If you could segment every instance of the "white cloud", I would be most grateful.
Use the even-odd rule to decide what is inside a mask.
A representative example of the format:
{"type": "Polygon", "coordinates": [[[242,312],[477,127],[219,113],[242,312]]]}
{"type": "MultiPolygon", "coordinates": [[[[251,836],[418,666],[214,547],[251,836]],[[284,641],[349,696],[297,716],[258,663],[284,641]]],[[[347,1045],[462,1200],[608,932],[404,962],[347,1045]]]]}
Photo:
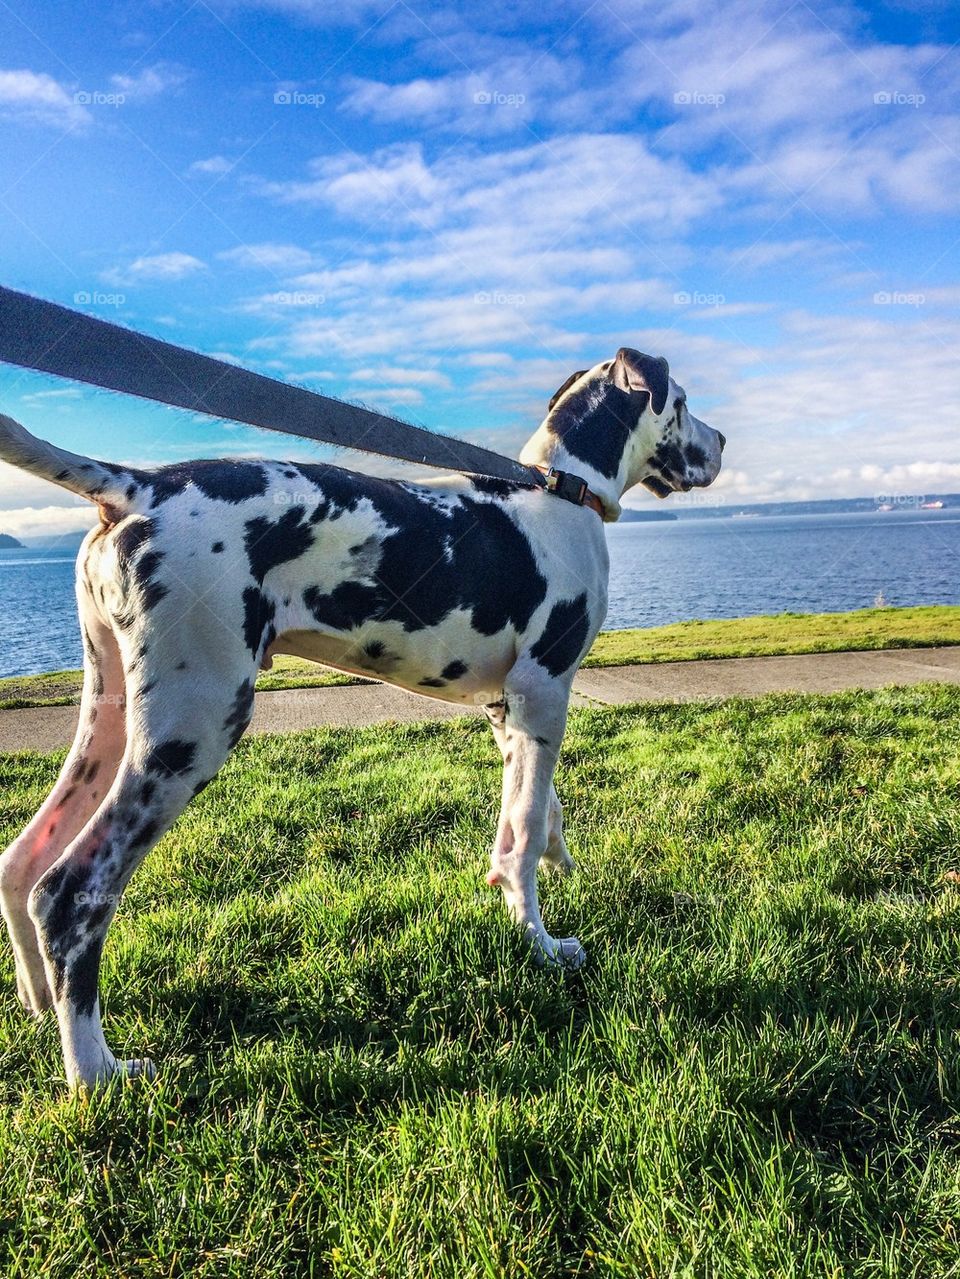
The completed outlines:
{"type": "Polygon", "coordinates": [[[351,371],[348,376],[351,381],[390,382],[398,385],[417,386],[445,389],[452,387],[452,380],[439,370],[423,368],[408,368],[386,365],[382,366],[361,368],[351,371]]]}
{"type": "Polygon", "coordinates": [[[315,262],[314,255],[306,249],[290,244],[267,242],[244,244],[217,254],[219,259],[242,268],[265,270],[269,272],[298,273],[308,270],[315,262]]]}
{"type": "Polygon", "coordinates": [[[87,503],[81,508],[64,506],[24,507],[14,510],[0,510],[0,532],[20,538],[28,538],[71,533],[92,528],[97,521],[96,508],[87,503]]]}
{"type": "Polygon", "coordinates": [[[378,385],[367,388],[358,388],[351,397],[371,406],[412,405],[422,403],[424,398],[422,391],[413,386],[382,386],[378,385]]]}
{"type": "Polygon", "coordinates": [[[77,100],[76,96],[47,74],[22,69],[18,70],[0,70],[0,115],[29,120],[46,125],[70,128],[80,127],[89,123],[89,114],[77,100]]]}
{"type": "Polygon", "coordinates": [[[134,73],[122,73],[111,75],[110,80],[112,88],[123,95],[125,99],[142,101],[155,98],[181,86],[189,76],[184,68],[169,63],[159,63],[152,66],[143,68],[134,73]]]}
{"type": "Polygon", "coordinates": [[[207,158],[195,160],[189,167],[188,173],[214,176],[223,176],[232,170],[235,162],[221,155],[217,154],[207,158]]]}
{"type": "Polygon", "coordinates": [[[103,278],[106,282],[117,285],[142,283],[156,281],[175,281],[206,269],[205,263],[190,254],[176,251],[163,254],[142,256],[124,267],[112,268],[103,273],[103,278]]]}

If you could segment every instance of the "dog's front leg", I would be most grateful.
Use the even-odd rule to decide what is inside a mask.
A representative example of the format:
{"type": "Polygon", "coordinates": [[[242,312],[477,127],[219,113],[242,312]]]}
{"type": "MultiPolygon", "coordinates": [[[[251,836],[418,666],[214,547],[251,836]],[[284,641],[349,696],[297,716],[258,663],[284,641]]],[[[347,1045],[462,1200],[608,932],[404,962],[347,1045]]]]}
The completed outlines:
{"type": "Polygon", "coordinates": [[[578,967],[586,956],[576,937],[557,939],[548,934],[541,917],[537,889],[537,866],[543,857],[551,864],[568,868],[573,865],[563,842],[559,822],[559,803],[552,783],[565,725],[570,686],[552,678],[533,662],[518,663],[505,684],[503,700],[486,708],[503,754],[504,770],[501,808],[488,882],[501,888],[511,917],[521,926],[537,962],[578,967]]]}

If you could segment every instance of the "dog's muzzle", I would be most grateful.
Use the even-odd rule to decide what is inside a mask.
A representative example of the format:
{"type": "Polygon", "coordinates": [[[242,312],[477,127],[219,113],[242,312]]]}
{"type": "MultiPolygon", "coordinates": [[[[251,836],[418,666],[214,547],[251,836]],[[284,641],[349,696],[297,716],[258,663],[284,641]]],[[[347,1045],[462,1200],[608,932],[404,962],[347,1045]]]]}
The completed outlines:
{"type": "Polygon", "coordinates": [[[716,479],[721,467],[721,455],[727,439],[722,433],[704,425],[696,442],[691,442],[673,451],[672,463],[661,463],[654,472],[643,478],[642,484],[657,497],[664,498],[675,492],[688,492],[695,487],[707,487],[716,479]]]}

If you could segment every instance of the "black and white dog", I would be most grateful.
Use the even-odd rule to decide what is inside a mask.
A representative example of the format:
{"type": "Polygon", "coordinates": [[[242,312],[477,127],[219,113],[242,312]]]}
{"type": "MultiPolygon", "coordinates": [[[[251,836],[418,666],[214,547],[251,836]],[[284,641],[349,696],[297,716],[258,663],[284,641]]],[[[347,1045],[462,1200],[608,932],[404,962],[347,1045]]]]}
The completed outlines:
{"type": "Polygon", "coordinates": [[[0,858],[0,900],[15,952],[19,998],[33,1014],[56,1008],[69,1082],[90,1087],[118,1073],[149,1071],[148,1061],[117,1062],[102,1036],[98,994],[101,948],[120,896],[138,864],[198,792],[213,779],[251,720],[256,675],[277,653],[294,654],[444,700],[484,707],[504,760],[502,801],[488,882],[499,887],[540,961],[577,965],[584,954],[576,938],[554,939],[541,922],[536,883],[537,865],[570,871],[554,780],[573,677],[606,616],[608,556],[601,522],[617,520],[622,492],[640,481],[659,496],[711,483],[719,472],[724,437],[691,415],[665,361],[623,348],[615,358],[573,375],[552,398],[546,418],[522,451],[521,462],[582,477],[590,491],[585,508],[540,489],[456,475],[420,485],[374,478],[330,466],[266,461],[196,461],[147,471],[100,462],[60,450],[0,415],[0,457],[97,503],[102,521],[85,539],[78,560],[77,591],[85,651],[85,679],[77,736],[54,789],[25,831],[0,858]]]}

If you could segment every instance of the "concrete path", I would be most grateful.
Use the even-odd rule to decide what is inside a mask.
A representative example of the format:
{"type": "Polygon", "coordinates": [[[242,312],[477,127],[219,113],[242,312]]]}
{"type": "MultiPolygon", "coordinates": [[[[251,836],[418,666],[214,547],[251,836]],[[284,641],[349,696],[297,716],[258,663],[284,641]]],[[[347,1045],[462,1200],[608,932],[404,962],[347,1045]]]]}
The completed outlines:
{"type": "MultiPolygon", "coordinates": [[[[587,669],[577,674],[573,705],[616,705],[638,701],[695,701],[731,696],[755,696],[774,691],[830,692],[856,688],[876,688],[891,684],[907,685],[922,682],[960,683],[960,646],[940,648],[726,659],[587,669]]],[[[360,726],[389,721],[415,721],[478,713],[471,707],[461,707],[380,684],[257,693],[251,734],[292,731],[323,725],[360,726]]],[[[0,711],[0,753],[28,749],[47,752],[70,745],[79,712],[73,706],[0,711]]]]}

